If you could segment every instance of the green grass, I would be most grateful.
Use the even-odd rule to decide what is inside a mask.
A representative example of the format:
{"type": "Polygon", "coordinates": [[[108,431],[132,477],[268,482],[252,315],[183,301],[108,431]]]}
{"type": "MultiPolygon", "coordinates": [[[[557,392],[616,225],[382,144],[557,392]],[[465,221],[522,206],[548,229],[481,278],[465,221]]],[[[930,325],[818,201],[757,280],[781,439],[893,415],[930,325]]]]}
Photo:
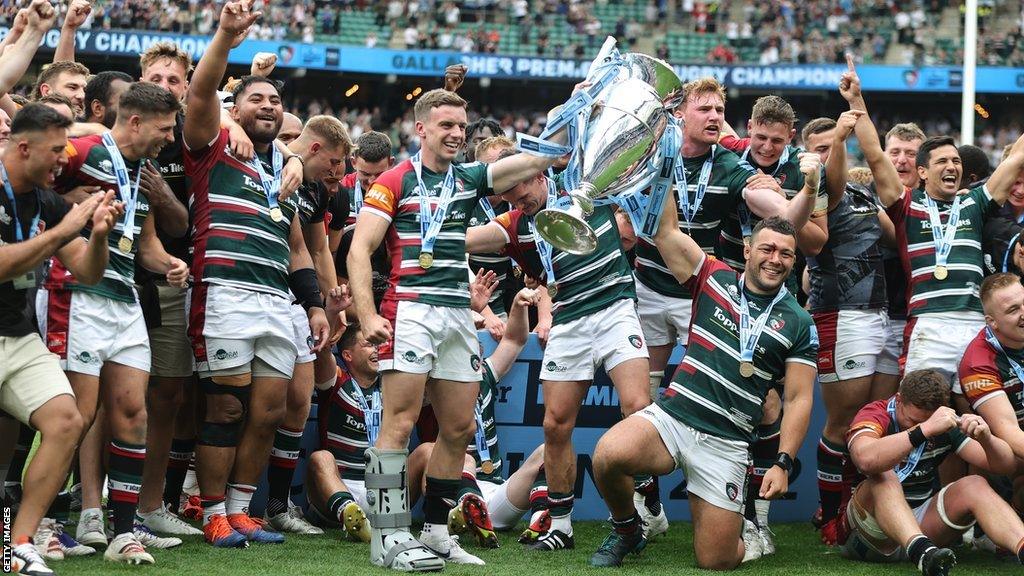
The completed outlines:
{"type": "MultiPolygon", "coordinates": [[[[70,559],[49,564],[61,576],[131,573],[148,576],[191,574],[203,575],[241,575],[250,576],[292,574],[388,575],[388,571],[369,565],[367,545],[341,541],[337,532],[324,536],[289,536],[286,544],[254,546],[246,550],[216,550],[194,537],[178,549],[152,551],[158,564],[142,568],[111,564],[98,557],[70,559]]],[[[501,535],[502,548],[495,550],[481,550],[471,543],[466,547],[489,563],[486,567],[449,565],[444,573],[489,576],[532,574],[577,576],[581,573],[650,575],[719,574],[695,569],[692,547],[692,526],[688,523],[673,523],[669,533],[651,544],[641,555],[628,557],[623,570],[589,568],[586,561],[608,532],[607,524],[596,522],[576,522],[575,527],[577,550],[555,553],[528,552],[508,533],[501,535]]],[[[821,545],[809,524],[786,524],[775,526],[777,555],[756,561],[737,570],[737,574],[793,576],[858,576],[913,575],[919,572],[909,563],[882,565],[853,562],[840,557],[821,545]]],[[[961,574],[995,575],[1021,572],[1016,562],[1001,561],[991,554],[958,549],[959,566],[954,571],[961,574]]]]}

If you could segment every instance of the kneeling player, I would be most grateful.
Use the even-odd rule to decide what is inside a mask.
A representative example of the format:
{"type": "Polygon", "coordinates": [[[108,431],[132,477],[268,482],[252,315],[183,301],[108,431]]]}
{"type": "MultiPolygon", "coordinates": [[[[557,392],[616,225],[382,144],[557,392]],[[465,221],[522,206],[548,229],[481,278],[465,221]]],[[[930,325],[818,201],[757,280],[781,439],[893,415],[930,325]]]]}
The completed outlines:
{"type": "Polygon", "coordinates": [[[1006,474],[1015,468],[1015,459],[1008,444],[993,435],[984,420],[976,415],[965,415],[959,419],[949,406],[949,383],[939,372],[932,370],[913,371],[905,377],[896,396],[866,405],[857,415],[848,433],[850,454],[854,464],[868,478],[858,486],[846,510],[845,526],[851,533],[840,535],[843,556],[867,561],[890,562],[908,558],[926,575],[946,575],[956,560],[952,551],[941,547],[959,541],[962,533],[978,522],[994,542],[1021,555],[1024,538],[1024,525],[1016,514],[989,486],[982,476],[973,475],[962,478],[936,491],[938,465],[953,450],[964,460],[980,468],[1006,474]]]}

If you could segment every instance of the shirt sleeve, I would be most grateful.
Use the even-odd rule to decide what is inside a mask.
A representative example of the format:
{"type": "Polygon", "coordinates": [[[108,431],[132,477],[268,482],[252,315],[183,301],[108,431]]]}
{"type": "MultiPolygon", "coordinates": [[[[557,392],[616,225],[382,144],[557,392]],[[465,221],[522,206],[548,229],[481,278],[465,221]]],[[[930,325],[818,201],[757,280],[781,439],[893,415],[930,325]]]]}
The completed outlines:
{"type": "Polygon", "coordinates": [[[732,270],[728,266],[714,257],[705,254],[697,264],[691,276],[683,285],[689,289],[694,296],[695,300],[713,272],[720,270],[732,270]]]}
{"type": "Polygon", "coordinates": [[[816,326],[812,320],[804,315],[802,326],[797,339],[789,351],[786,362],[794,362],[808,365],[817,368],[817,357],[819,346],[819,341],[816,326]]]}
{"type": "Polygon", "coordinates": [[[903,193],[893,204],[886,208],[886,212],[896,226],[902,225],[905,221],[906,217],[912,197],[913,191],[905,187],[903,193]]]}
{"type": "Polygon", "coordinates": [[[985,340],[975,339],[967,348],[960,362],[958,370],[958,379],[964,395],[973,409],[996,396],[1005,394],[1003,387],[1004,383],[995,361],[995,357],[991,348],[985,340]]]}
{"type": "Polygon", "coordinates": [[[471,181],[475,187],[478,199],[493,195],[495,194],[490,168],[490,165],[480,162],[476,162],[469,164],[465,164],[461,166],[465,170],[464,175],[467,181],[471,181]]]}
{"type": "Polygon", "coordinates": [[[719,140],[719,144],[732,151],[739,154],[748,148],[750,144],[750,138],[737,138],[739,137],[729,135],[723,137],[719,140]]]}
{"type": "Polygon", "coordinates": [[[890,422],[889,416],[886,407],[887,400],[881,400],[869,404],[863,407],[855,416],[852,421],[853,423],[848,430],[847,435],[847,441],[848,447],[854,438],[862,434],[869,434],[874,437],[879,438],[884,437],[889,426],[890,422]]]}
{"type": "Polygon", "coordinates": [[[402,175],[398,170],[392,169],[380,176],[365,194],[363,204],[359,212],[371,212],[391,222],[397,214],[398,204],[401,194],[401,185],[402,175]]]}

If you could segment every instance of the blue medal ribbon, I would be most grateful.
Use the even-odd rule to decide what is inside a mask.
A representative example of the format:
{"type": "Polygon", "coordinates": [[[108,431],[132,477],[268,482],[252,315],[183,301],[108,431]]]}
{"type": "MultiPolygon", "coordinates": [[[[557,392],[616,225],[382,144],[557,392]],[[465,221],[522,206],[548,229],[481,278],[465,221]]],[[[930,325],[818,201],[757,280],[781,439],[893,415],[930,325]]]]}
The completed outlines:
{"type": "Polygon", "coordinates": [[[480,397],[478,396],[474,409],[474,414],[476,422],[475,443],[477,453],[481,462],[491,460],[491,456],[487,440],[483,418],[483,410],[480,397]]]}
{"type": "Polygon", "coordinates": [[[674,172],[682,138],[678,123],[675,119],[670,117],[670,123],[663,134],[659,144],[660,170],[655,163],[657,157],[652,160],[650,178],[646,178],[634,189],[616,196],[613,201],[623,209],[629,217],[634,230],[639,237],[651,239],[657,230],[661,219],[664,202],[672,185],[674,172]],[[652,180],[649,195],[642,192],[647,188],[648,180],[652,180]]]}
{"type": "MultiPolygon", "coordinates": [[[[20,223],[16,201],[14,192],[4,165],[0,161],[0,179],[2,179],[5,192],[10,204],[16,242],[21,242],[25,240],[23,231],[20,223]]],[[[41,207],[37,189],[33,189],[32,193],[36,201],[36,212],[30,224],[28,232],[28,238],[31,239],[37,234],[39,221],[41,216],[41,207]]]]}
{"type": "Polygon", "coordinates": [[[496,216],[496,214],[488,198],[482,198],[478,201],[481,208],[485,213],[489,221],[494,220],[496,216]]]}
{"type": "Polygon", "coordinates": [[[356,178],[355,185],[353,192],[353,204],[355,212],[357,216],[362,207],[363,203],[363,193],[360,181],[356,178]]]}
{"type": "Polygon", "coordinates": [[[110,157],[117,182],[120,200],[125,204],[124,222],[121,236],[131,242],[134,236],[134,225],[138,199],[140,177],[145,160],[140,161],[134,184],[130,180],[127,168],[122,155],[109,131],[102,135],[102,142],[110,157]]]}
{"type": "Polygon", "coordinates": [[[1005,357],[1018,380],[1024,383],[1024,368],[1004,350],[1002,346],[990,328],[986,326],[985,331],[985,338],[988,343],[992,347],[1005,357]]]}
{"type": "Polygon", "coordinates": [[[258,174],[268,202],[268,207],[271,211],[275,209],[279,208],[278,197],[280,192],[283,164],[283,156],[280,150],[275,146],[271,144],[271,163],[273,174],[267,174],[260,159],[255,155],[248,163],[258,174]]]}
{"type": "Polygon", "coordinates": [[[1004,255],[1002,266],[1002,272],[1008,272],[1008,268],[1010,260],[1010,256],[1022,232],[1018,232],[1017,234],[1012,237],[1007,247],[1006,251],[1004,255]]]}
{"type": "Polygon", "coordinates": [[[433,248],[448,212],[455,189],[454,165],[450,163],[443,181],[437,207],[434,211],[430,208],[430,197],[422,178],[422,166],[421,153],[417,152],[410,160],[417,178],[419,193],[419,205],[421,245],[421,253],[433,253],[433,248]]]}
{"type": "MultiPolygon", "coordinates": [[[[904,461],[896,466],[894,470],[900,482],[902,482],[914,471],[929,442],[925,442],[913,448],[913,449],[904,461]]],[[[896,433],[900,432],[895,410],[895,395],[887,402],[887,411],[896,433]]]]}
{"type": "Polygon", "coordinates": [[[945,227],[942,225],[937,203],[925,192],[924,201],[929,217],[935,251],[935,267],[946,266],[956,233],[960,214],[962,196],[958,194],[953,201],[945,227]]]}
{"type": "Polygon", "coordinates": [[[355,396],[363,413],[363,417],[368,439],[368,446],[373,447],[376,443],[380,428],[382,409],[382,399],[379,385],[375,385],[375,388],[372,393],[370,402],[368,403],[361,388],[353,376],[352,380],[355,384],[356,392],[355,396]]]}
{"type": "Polygon", "coordinates": [[[681,174],[681,180],[677,180],[676,184],[678,188],[679,200],[679,207],[688,227],[697,214],[704,198],[711,176],[717,145],[712,145],[709,156],[704,162],[700,171],[694,197],[692,203],[690,201],[685,167],[683,161],[679,162],[683,169],[677,172],[677,176],[681,174]]]}
{"type": "MultiPolygon", "coordinates": [[[[539,257],[545,272],[547,285],[557,287],[553,267],[552,246],[545,240],[541,237],[536,228],[533,218],[531,216],[528,221],[529,230],[534,239],[539,257]]],[[[553,208],[558,204],[557,189],[553,180],[547,178],[548,190],[548,195],[546,208],[553,208]]]]}
{"type": "Polygon", "coordinates": [[[749,304],[746,297],[744,280],[745,274],[741,274],[738,281],[739,295],[739,304],[737,308],[739,316],[739,349],[741,362],[753,362],[756,346],[770,316],[773,308],[776,304],[786,297],[788,293],[783,286],[779,290],[771,302],[757,319],[752,321],[750,315],[749,304]]]}

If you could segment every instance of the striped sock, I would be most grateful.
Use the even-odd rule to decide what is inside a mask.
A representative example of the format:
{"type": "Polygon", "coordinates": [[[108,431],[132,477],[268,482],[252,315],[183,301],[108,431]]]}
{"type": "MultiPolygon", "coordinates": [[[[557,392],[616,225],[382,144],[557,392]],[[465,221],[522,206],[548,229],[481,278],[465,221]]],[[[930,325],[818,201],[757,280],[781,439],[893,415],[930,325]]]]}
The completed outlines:
{"type": "Polygon", "coordinates": [[[531,513],[535,513],[549,508],[548,495],[548,490],[544,468],[542,464],[531,488],[529,495],[530,507],[531,513]]]}
{"type": "Polygon", "coordinates": [[[303,433],[303,429],[291,429],[282,426],[277,429],[269,460],[267,475],[269,488],[268,492],[267,515],[274,516],[286,512],[288,508],[291,486],[299,456],[301,442],[303,433]]]}
{"type": "Polygon", "coordinates": [[[203,509],[203,526],[209,524],[212,516],[217,515],[226,516],[225,495],[221,494],[216,496],[200,495],[201,504],[203,509]]]}
{"type": "Polygon", "coordinates": [[[634,480],[634,491],[644,496],[644,505],[652,515],[656,516],[662,512],[662,504],[660,501],[660,493],[658,477],[647,475],[645,476],[637,476],[634,480]]]}
{"type": "Polygon", "coordinates": [[[163,498],[164,502],[170,506],[172,511],[177,512],[179,507],[182,489],[196,445],[195,439],[180,439],[174,438],[172,442],[165,479],[163,498]]]}
{"type": "Polygon", "coordinates": [[[548,494],[549,508],[552,522],[551,526],[551,530],[558,530],[568,535],[572,535],[571,517],[574,501],[574,494],[571,492],[567,493],[549,492],[548,494]]]}
{"type": "Polygon", "coordinates": [[[752,464],[748,486],[745,518],[752,520],[756,520],[762,524],[767,523],[767,509],[770,505],[769,501],[760,499],[759,495],[764,476],[767,471],[775,461],[779,448],[781,418],[772,424],[757,426],[758,438],[752,446],[752,464]]]}
{"type": "Polygon", "coordinates": [[[340,491],[331,495],[327,502],[327,507],[330,512],[337,520],[340,524],[344,524],[343,511],[345,506],[354,499],[351,493],[344,491],[340,491]]]}
{"type": "Polygon", "coordinates": [[[843,493],[844,484],[843,471],[846,454],[845,446],[833,442],[823,437],[818,442],[817,453],[817,473],[819,494],[822,510],[822,523],[827,522],[838,516],[843,493]]]}
{"type": "Polygon", "coordinates": [[[133,532],[135,518],[146,450],[145,445],[136,445],[112,439],[108,446],[109,459],[108,482],[108,507],[112,514],[115,535],[133,532]]]}
{"type": "Polygon", "coordinates": [[[229,482],[227,486],[226,503],[226,511],[228,515],[237,514],[244,514],[248,515],[251,499],[257,488],[256,486],[229,482]]]}

